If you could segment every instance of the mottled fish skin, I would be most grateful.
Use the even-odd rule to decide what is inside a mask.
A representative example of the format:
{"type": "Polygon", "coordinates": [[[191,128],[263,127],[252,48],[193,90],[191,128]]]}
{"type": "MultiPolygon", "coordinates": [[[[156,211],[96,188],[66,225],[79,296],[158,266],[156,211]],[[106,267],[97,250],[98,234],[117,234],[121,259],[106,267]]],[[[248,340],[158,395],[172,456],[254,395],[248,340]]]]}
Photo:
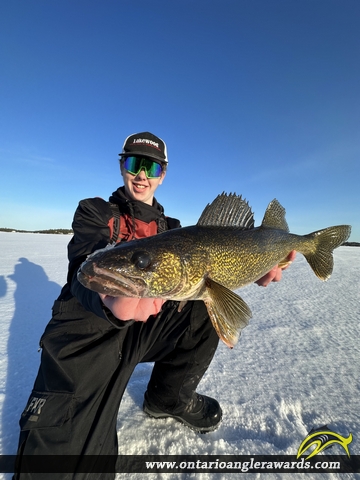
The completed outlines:
{"type": "Polygon", "coordinates": [[[291,234],[285,219],[285,210],[275,198],[267,207],[261,227],[254,227],[253,215],[247,202],[235,194],[227,195],[223,193],[207,206],[196,225],[168,231],[155,236],[121,244],[113,248],[100,250],[89,256],[79,269],[78,278],[81,283],[92,290],[113,296],[148,297],[184,302],[188,300],[203,300],[207,307],[210,318],[220,338],[231,348],[237,343],[241,329],[247,325],[251,316],[251,311],[244,301],[233,291],[256,281],[277,265],[286,263],[286,258],[293,249],[303,254],[318,277],[322,280],[329,278],[333,269],[333,250],[346,241],[352,228],[347,225],[331,227],[303,236],[291,234]]]}

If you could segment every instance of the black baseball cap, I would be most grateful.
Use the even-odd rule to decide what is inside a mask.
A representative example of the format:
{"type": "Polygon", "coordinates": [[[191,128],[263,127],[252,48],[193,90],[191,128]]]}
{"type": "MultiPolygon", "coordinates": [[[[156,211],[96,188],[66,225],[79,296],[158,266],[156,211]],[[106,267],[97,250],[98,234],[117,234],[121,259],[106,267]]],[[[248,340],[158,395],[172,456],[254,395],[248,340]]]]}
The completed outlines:
{"type": "Polygon", "coordinates": [[[160,163],[168,163],[167,156],[167,150],[165,142],[163,140],[149,132],[142,132],[133,134],[127,137],[124,143],[122,151],[119,155],[121,156],[142,155],[149,157],[156,161],[160,163]]]}

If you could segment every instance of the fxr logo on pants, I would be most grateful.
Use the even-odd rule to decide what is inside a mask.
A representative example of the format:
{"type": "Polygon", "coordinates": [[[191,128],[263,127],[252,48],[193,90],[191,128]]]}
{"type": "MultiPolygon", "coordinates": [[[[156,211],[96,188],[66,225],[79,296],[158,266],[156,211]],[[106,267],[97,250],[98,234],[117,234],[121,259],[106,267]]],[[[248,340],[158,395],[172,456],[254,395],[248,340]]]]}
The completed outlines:
{"type": "Polygon", "coordinates": [[[46,399],[42,398],[35,397],[31,397],[31,398],[27,407],[24,412],[24,414],[28,414],[30,413],[31,415],[28,420],[37,421],[43,407],[46,402],[46,399]]]}

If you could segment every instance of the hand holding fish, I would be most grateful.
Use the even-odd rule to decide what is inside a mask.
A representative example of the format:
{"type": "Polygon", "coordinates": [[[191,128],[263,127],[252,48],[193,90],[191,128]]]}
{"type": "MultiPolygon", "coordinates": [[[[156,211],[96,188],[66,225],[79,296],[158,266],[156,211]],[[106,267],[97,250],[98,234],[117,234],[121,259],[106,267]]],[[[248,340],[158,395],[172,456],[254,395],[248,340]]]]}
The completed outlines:
{"type": "Polygon", "coordinates": [[[116,297],[102,294],[98,294],[104,304],[113,314],[117,318],[124,321],[132,320],[146,322],[151,315],[155,315],[159,313],[166,300],[155,298],[142,298],[120,297],[116,297]]]}
{"type": "Polygon", "coordinates": [[[290,253],[287,257],[285,262],[283,262],[272,269],[264,276],[255,282],[257,285],[265,287],[269,285],[269,283],[273,282],[277,282],[281,280],[282,276],[282,271],[288,268],[294,260],[296,255],[296,251],[294,250],[290,252],[290,253]]]}

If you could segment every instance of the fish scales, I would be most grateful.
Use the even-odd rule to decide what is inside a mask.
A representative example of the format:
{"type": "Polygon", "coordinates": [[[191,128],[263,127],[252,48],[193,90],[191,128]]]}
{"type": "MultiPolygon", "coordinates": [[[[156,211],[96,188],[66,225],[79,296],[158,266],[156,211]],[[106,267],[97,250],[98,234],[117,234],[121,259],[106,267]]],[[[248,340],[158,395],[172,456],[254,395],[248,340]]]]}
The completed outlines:
{"type": "Polygon", "coordinates": [[[179,309],[187,300],[204,300],[209,316],[220,338],[231,348],[237,343],[241,330],[248,324],[251,314],[249,307],[234,291],[259,279],[276,265],[286,265],[286,258],[293,249],[303,254],[316,275],[322,280],[328,279],[333,269],[333,250],[346,241],[352,229],[347,225],[333,226],[303,236],[290,233],[285,217],[285,210],[276,199],[268,205],[261,226],[254,227],[253,215],[248,204],[241,196],[221,194],[204,209],[197,225],[171,230],[158,235],[120,244],[114,247],[100,250],[89,256],[79,269],[78,278],[83,285],[97,292],[113,296],[146,297],[180,301],[179,309]]]}
{"type": "MultiPolygon", "coordinates": [[[[233,228],[222,231],[215,227],[195,227],[187,232],[192,236],[191,247],[194,251],[203,249],[208,252],[207,265],[196,264],[197,271],[210,276],[213,280],[226,285],[231,289],[236,289],[246,285],[260,278],[287,256],[294,249],[306,249],[307,240],[300,236],[288,234],[278,230],[267,230],[263,228],[255,228],[249,231],[233,228]]],[[[195,261],[192,265],[195,269],[195,261]]]]}

